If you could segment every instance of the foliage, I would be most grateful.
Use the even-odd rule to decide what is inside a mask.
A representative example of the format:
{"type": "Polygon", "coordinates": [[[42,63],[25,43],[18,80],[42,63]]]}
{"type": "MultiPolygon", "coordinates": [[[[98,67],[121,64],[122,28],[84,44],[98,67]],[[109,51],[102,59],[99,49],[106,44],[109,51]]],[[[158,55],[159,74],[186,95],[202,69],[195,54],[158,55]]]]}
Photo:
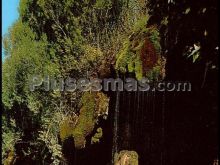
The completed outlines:
{"type": "MultiPolygon", "coordinates": [[[[68,126],[67,125],[67,121],[68,116],[63,113],[58,109],[57,109],[49,116],[44,116],[42,120],[43,120],[43,127],[41,131],[39,131],[39,140],[41,140],[46,143],[45,144],[49,150],[50,153],[52,153],[51,159],[53,160],[53,164],[59,164],[61,161],[63,156],[62,151],[62,147],[60,143],[59,144],[59,129],[60,131],[64,131],[67,129],[62,127],[68,126]],[[63,122],[64,120],[64,124],[63,122]]],[[[62,135],[66,135],[67,132],[64,132],[60,133],[60,136],[62,135]]],[[[60,137],[62,139],[64,137],[60,137]]]]}
{"type": "MultiPolygon", "coordinates": [[[[9,161],[14,158],[14,148],[16,141],[20,138],[20,134],[19,132],[15,130],[16,124],[15,126],[15,122],[12,118],[9,122],[6,122],[6,119],[4,115],[2,118],[3,119],[2,132],[2,138],[3,142],[2,143],[2,160],[9,161]]],[[[5,164],[7,164],[6,162],[5,164]]]]}
{"type": "Polygon", "coordinates": [[[132,33],[129,37],[129,38],[124,41],[123,47],[117,56],[116,67],[116,69],[123,73],[130,72],[134,72],[138,80],[142,79],[142,77],[146,75],[150,80],[155,79],[155,76],[159,77],[160,72],[160,67],[164,67],[159,62],[162,57],[160,57],[161,50],[160,43],[160,39],[158,30],[154,27],[150,26],[151,27],[147,27],[147,23],[148,17],[144,17],[138,21],[134,26],[133,32],[132,33]],[[158,58],[159,59],[154,62],[153,60],[158,58]],[[151,66],[148,68],[151,62],[153,66],[151,66]],[[155,68],[156,63],[158,64],[155,68]],[[157,72],[159,73],[155,74],[153,74],[157,72]]]}
{"type": "Polygon", "coordinates": [[[35,40],[36,36],[26,24],[21,23],[21,21],[17,21],[11,29],[6,41],[10,47],[4,46],[8,53],[8,56],[5,61],[3,65],[3,102],[6,107],[11,107],[16,100],[18,103],[27,102],[27,96],[30,94],[29,87],[32,76],[41,74],[42,75],[49,75],[53,74],[57,72],[56,66],[51,62],[49,61],[50,57],[47,53],[47,46],[48,44],[45,36],[42,36],[42,39],[38,41],[35,40]]]}
{"type": "MultiPolygon", "coordinates": [[[[30,29],[28,25],[18,20],[12,27],[9,32],[5,39],[4,46],[7,52],[7,56],[3,64],[3,80],[2,85],[3,89],[2,93],[3,101],[4,108],[11,113],[10,115],[15,119],[16,127],[21,129],[23,136],[29,136],[26,134],[32,134],[32,132],[23,132],[26,129],[40,129],[37,125],[41,122],[41,110],[50,107],[50,103],[57,99],[52,96],[52,95],[45,92],[40,88],[33,92],[30,91],[30,85],[32,81],[33,76],[39,75],[43,76],[48,75],[48,76],[59,75],[59,70],[52,54],[49,53],[49,49],[50,45],[47,40],[47,38],[44,34],[40,39],[37,39],[37,35],[30,29]],[[29,120],[37,122],[24,125],[23,121],[28,124],[29,120]],[[18,114],[24,114],[20,117],[17,117],[18,114]],[[10,109],[15,109],[16,111],[12,110],[10,109]],[[44,99],[42,100],[42,96],[44,99]]],[[[14,135],[10,132],[4,135],[4,139],[7,139],[14,135]]],[[[13,137],[16,142],[17,137],[13,137]]],[[[10,143],[13,145],[16,143],[10,143]]]]}
{"type": "Polygon", "coordinates": [[[97,74],[98,70],[98,69],[103,61],[104,61],[104,55],[102,51],[98,48],[94,46],[86,45],[84,45],[83,48],[84,52],[81,56],[79,60],[79,68],[80,72],[85,73],[87,73],[87,77],[88,75],[89,77],[95,74],[97,74]]]}
{"type": "Polygon", "coordinates": [[[189,48],[189,50],[184,54],[189,58],[193,57],[192,58],[194,64],[197,60],[198,58],[199,60],[200,52],[200,46],[197,46],[195,43],[194,46],[189,48]]]}

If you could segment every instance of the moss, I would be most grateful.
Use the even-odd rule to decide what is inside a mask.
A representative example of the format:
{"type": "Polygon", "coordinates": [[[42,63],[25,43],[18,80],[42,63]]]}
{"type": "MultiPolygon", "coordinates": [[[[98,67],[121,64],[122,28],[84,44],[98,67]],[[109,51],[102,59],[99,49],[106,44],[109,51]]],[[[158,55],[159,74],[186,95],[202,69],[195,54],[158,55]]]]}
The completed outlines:
{"type": "Polygon", "coordinates": [[[101,137],[102,139],[103,133],[102,128],[98,128],[95,135],[93,136],[91,140],[91,144],[97,143],[100,142],[101,137]]]}
{"type": "Polygon", "coordinates": [[[79,116],[78,121],[75,128],[74,128],[72,133],[74,138],[75,146],[77,148],[83,148],[85,145],[85,139],[93,130],[96,122],[95,111],[96,102],[95,101],[95,97],[94,93],[86,92],[85,92],[81,100],[82,105],[79,116]]]}
{"type": "Polygon", "coordinates": [[[138,21],[134,27],[133,30],[132,34],[124,41],[122,49],[119,52],[116,56],[116,62],[115,69],[122,73],[130,72],[131,73],[135,73],[136,78],[139,80],[143,78],[147,73],[147,77],[151,80],[159,79],[158,77],[160,74],[161,69],[162,65],[158,65],[158,57],[160,57],[161,49],[160,42],[160,38],[158,29],[154,26],[147,27],[147,25],[148,17],[144,17],[138,21]]]}
{"type": "Polygon", "coordinates": [[[81,100],[82,107],[81,108],[79,118],[77,123],[75,129],[73,129],[73,135],[76,149],[77,148],[84,148],[85,146],[86,138],[93,130],[95,126],[95,125],[98,121],[98,117],[100,116],[107,115],[108,111],[108,104],[109,100],[107,97],[107,96],[100,92],[85,92],[81,100]]]}
{"type": "MultiPolygon", "coordinates": [[[[127,71],[131,72],[135,72],[137,80],[138,79],[142,78],[142,66],[140,58],[140,56],[138,56],[138,53],[134,53],[134,51],[130,51],[130,46],[131,48],[129,41],[127,41],[129,40],[125,41],[123,48],[119,54],[116,62],[116,70],[118,70],[123,73],[126,73],[127,71]]],[[[135,51],[138,51],[142,45],[139,45],[133,49],[135,49],[135,51]]]]}
{"type": "Polygon", "coordinates": [[[62,142],[69,137],[73,136],[72,135],[72,130],[74,129],[74,125],[72,124],[71,120],[68,119],[70,118],[66,118],[66,120],[65,118],[61,124],[60,125],[60,129],[59,127],[60,133],[60,137],[62,142]]]}
{"type": "Polygon", "coordinates": [[[136,77],[138,80],[141,80],[143,76],[142,69],[142,63],[139,56],[137,56],[134,62],[135,64],[135,71],[134,69],[136,77]]]}
{"type": "MultiPolygon", "coordinates": [[[[73,136],[74,138],[75,147],[78,149],[84,148],[85,146],[86,141],[86,137],[91,134],[94,129],[94,128],[97,123],[100,116],[106,117],[108,114],[108,105],[109,101],[108,97],[104,94],[100,92],[85,92],[82,97],[81,100],[81,104],[80,113],[75,123],[70,118],[66,118],[60,125],[60,137],[62,141],[62,142],[69,137],[73,136]]],[[[97,132],[96,138],[97,138],[102,134],[102,130],[98,129],[97,132]]]]}
{"type": "Polygon", "coordinates": [[[114,165],[138,165],[138,156],[137,152],[133,151],[131,151],[123,150],[122,152],[121,150],[119,154],[116,153],[115,156],[115,161],[114,165]]]}
{"type": "Polygon", "coordinates": [[[70,119],[67,117],[60,125],[60,137],[62,141],[63,141],[69,137],[73,136],[74,137],[75,147],[78,148],[83,148],[85,144],[85,138],[89,133],[93,131],[96,122],[95,115],[95,108],[96,104],[95,101],[95,97],[93,93],[85,92],[81,99],[81,101],[82,107],[81,107],[79,116],[77,120],[76,124],[72,124],[75,123],[70,119]]]}
{"type": "Polygon", "coordinates": [[[86,139],[84,135],[80,133],[76,132],[74,135],[74,140],[75,148],[80,149],[84,148],[86,144],[86,139]]]}
{"type": "Polygon", "coordinates": [[[126,70],[127,64],[128,61],[131,61],[132,57],[132,54],[130,53],[129,52],[130,43],[129,40],[127,40],[123,43],[123,47],[119,53],[118,55],[117,53],[116,69],[119,70],[123,73],[125,73],[127,69],[126,70]]]}
{"type": "Polygon", "coordinates": [[[144,30],[146,30],[146,28],[145,28],[149,19],[149,16],[144,16],[138,20],[134,26],[133,30],[134,32],[138,32],[144,30]]]}

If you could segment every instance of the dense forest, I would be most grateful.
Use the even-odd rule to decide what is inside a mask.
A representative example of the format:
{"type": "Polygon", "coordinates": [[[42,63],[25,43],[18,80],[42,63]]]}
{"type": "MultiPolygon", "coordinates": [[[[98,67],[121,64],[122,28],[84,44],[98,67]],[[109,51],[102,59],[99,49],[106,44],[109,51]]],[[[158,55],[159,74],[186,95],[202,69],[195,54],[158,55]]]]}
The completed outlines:
{"type": "Polygon", "coordinates": [[[19,18],[10,28],[8,34],[3,37],[3,44],[6,58],[3,63],[2,72],[2,164],[7,165],[17,164],[21,165],[40,164],[101,165],[148,165],[218,165],[218,117],[218,57],[219,53],[218,30],[218,5],[217,0],[170,0],[166,1],[162,0],[20,0],[19,11],[19,18]],[[139,81],[145,77],[152,83],[170,81],[168,82],[186,81],[192,84],[192,92],[158,92],[152,91],[142,92],[138,91],[134,92],[78,90],[65,91],[60,89],[60,83],[69,77],[79,79],[85,78],[91,80],[110,78],[122,78],[131,77],[139,81]],[[49,77],[56,81],[47,88],[42,84],[33,91],[30,90],[30,84],[34,76],[40,77],[45,83],[50,82],[49,77]],[[51,85],[55,90],[49,90],[51,85]]]}

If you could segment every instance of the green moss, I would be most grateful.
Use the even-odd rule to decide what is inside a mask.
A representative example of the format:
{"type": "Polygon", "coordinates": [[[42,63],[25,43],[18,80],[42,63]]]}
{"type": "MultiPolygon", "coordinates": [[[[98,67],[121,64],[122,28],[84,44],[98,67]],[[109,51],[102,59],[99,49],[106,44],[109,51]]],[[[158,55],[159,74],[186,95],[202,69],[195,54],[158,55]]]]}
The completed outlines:
{"type": "Polygon", "coordinates": [[[137,79],[141,79],[142,77],[142,62],[141,62],[139,53],[141,48],[142,47],[144,42],[138,43],[140,44],[136,47],[132,46],[135,48],[131,50],[131,44],[129,40],[126,40],[123,45],[123,48],[120,52],[117,57],[118,57],[116,63],[116,70],[118,70],[122,73],[130,72],[134,72],[136,76],[137,79]]]}
{"type": "Polygon", "coordinates": [[[133,30],[134,32],[138,32],[144,30],[146,30],[147,23],[149,19],[149,16],[144,16],[138,20],[134,26],[133,30]]]}
{"type": "Polygon", "coordinates": [[[120,153],[116,153],[115,156],[115,163],[113,164],[118,165],[138,165],[138,156],[137,152],[133,151],[122,150],[124,151],[120,151],[120,153]]]}
{"type": "Polygon", "coordinates": [[[90,144],[99,143],[100,139],[102,138],[103,134],[102,128],[98,128],[96,134],[92,137],[91,142],[92,143],[90,144]]]}
{"type": "Polygon", "coordinates": [[[96,107],[95,97],[94,93],[86,92],[85,92],[81,99],[82,107],[80,111],[80,115],[79,116],[78,121],[75,128],[74,128],[72,133],[74,138],[75,146],[77,148],[83,148],[85,144],[85,137],[89,135],[93,130],[96,122],[95,113],[95,105],[96,107]]]}
{"type": "Polygon", "coordinates": [[[118,70],[123,73],[130,72],[135,72],[137,80],[142,78],[142,62],[141,62],[139,53],[138,53],[140,49],[143,45],[143,42],[141,43],[131,51],[131,48],[129,40],[126,40],[123,45],[123,49],[120,52],[117,57],[118,57],[116,63],[116,70],[118,70]]]}
{"type": "Polygon", "coordinates": [[[75,127],[71,124],[69,119],[65,119],[60,125],[59,131],[60,129],[60,135],[61,141],[63,141],[69,137],[73,136],[72,135],[72,131],[74,128],[75,127]]]}
{"type": "MultiPolygon", "coordinates": [[[[60,137],[62,141],[63,141],[69,137],[73,136],[74,138],[75,147],[78,149],[84,148],[85,146],[86,141],[86,137],[91,134],[94,129],[94,128],[98,121],[98,117],[102,116],[106,116],[108,113],[108,104],[109,100],[107,96],[100,92],[85,92],[82,97],[81,100],[81,104],[80,113],[76,122],[76,124],[69,119],[64,120],[61,124],[60,127],[60,137]]],[[[92,140],[96,141],[100,138],[102,134],[102,130],[98,129],[94,139],[92,140]]]]}
{"type": "Polygon", "coordinates": [[[134,72],[135,70],[135,63],[134,62],[135,58],[135,54],[132,54],[132,56],[129,60],[127,66],[128,64],[128,72],[134,72]]]}
{"type": "Polygon", "coordinates": [[[142,60],[141,62],[140,56],[137,56],[134,62],[135,64],[135,71],[134,69],[136,77],[139,81],[140,80],[143,78],[142,63],[142,60]]]}
{"type": "Polygon", "coordinates": [[[120,72],[125,73],[127,71],[126,66],[127,68],[127,63],[129,60],[130,62],[132,57],[131,54],[129,56],[129,47],[130,45],[129,40],[127,40],[123,43],[123,47],[119,53],[116,58],[117,58],[116,65],[116,69],[122,71],[120,72]]]}
{"type": "Polygon", "coordinates": [[[81,101],[82,107],[81,107],[79,116],[77,120],[76,124],[73,124],[73,120],[72,122],[71,119],[65,119],[60,125],[60,137],[62,141],[63,141],[69,137],[73,136],[74,137],[75,147],[78,148],[83,148],[85,144],[85,140],[86,136],[92,132],[94,128],[96,122],[95,113],[95,105],[96,107],[95,97],[94,93],[85,92],[81,99],[81,101]]]}
{"type": "MultiPolygon", "coordinates": [[[[143,78],[145,76],[143,72],[143,65],[141,59],[141,50],[144,48],[146,39],[148,39],[154,46],[157,54],[160,55],[161,49],[159,32],[156,27],[152,26],[151,27],[147,27],[148,16],[141,18],[134,26],[132,34],[124,41],[122,49],[119,52],[116,56],[116,67],[115,65],[116,70],[117,70],[122,73],[130,72],[131,73],[135,73],[136,78],[139,80],[143,78]]],[[[150,80],[159,79],[156,77],[160,75],[160,70],[161,70],[159,65],[155,65],[155,66],[152,70],[148,71],[147,76],[150,80]]]]}
{"type": "Polygon", "coordinates": [[[74,140],[75,148],[80,149],[84,148],[86,143],[86,139],[84,135],[80,133],[75,133],[74,136],[74,140]]]}

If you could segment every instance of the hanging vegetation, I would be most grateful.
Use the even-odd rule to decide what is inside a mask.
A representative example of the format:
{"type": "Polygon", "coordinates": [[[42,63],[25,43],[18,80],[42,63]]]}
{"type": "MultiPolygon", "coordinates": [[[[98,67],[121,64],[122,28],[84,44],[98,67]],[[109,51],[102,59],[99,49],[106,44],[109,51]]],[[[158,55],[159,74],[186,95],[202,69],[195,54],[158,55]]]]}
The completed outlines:
{"type": "Polygon", "coordinates": [[[161,52],[160,40],[159,33],[156,27],[157,26],[151,26],[147,27],[147,25],[148,17],[145,17],[140,20],[137,23],[134,27],[132,34],[124,41],[123,46],[123,47],[117,55],[116,65],[116,69],[120,71],[122,73],[130,72],[134,72],[138,80],[143,79],[141,78],[146,77],[150,80],[153,81],[157,81],[164,78],[165,59],[162,57],[161,52]]]}

